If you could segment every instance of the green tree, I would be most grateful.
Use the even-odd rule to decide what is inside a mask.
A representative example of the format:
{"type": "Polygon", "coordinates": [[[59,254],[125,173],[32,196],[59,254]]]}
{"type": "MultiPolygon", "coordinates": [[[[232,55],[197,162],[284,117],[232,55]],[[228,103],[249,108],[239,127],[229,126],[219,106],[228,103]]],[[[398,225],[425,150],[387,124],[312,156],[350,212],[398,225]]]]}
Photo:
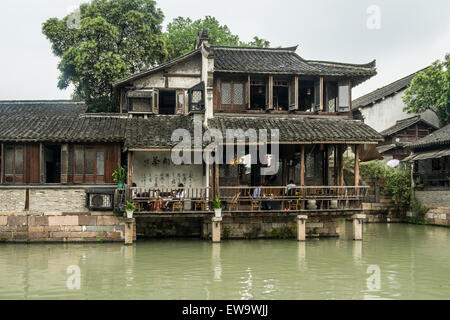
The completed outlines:
{"type": "Polygon", "coordinates": [[[165,60],[167,56],[165,39],[161,26],[164,16],[154,0],[94,0],[89,3],[82,4],[79,9],[79,25],[72,23],[73,15],[69,15],[61,19],[53,18],[49,19],[43,24],[42,31],[52,44],[52,49],[55,55],[61,58],[58,68],[61,73],[59,78],[58,87],[65,90],[72,83],[75,88],[74,97],[84,99],[92,112],[112,111],[113,102],[111,92],[111,84],[117,80],[151,67],[165,60]]]}
{"type": "Polygon", "coordinates": [[[445,61],[435,61],[432,66],[424,71],[420,72],[413,80],[410,86],[405,92],[403,99],[406,104],[405,110],[409,113],[421,113],[427,110],[432,110],[438,117],[442,126],[446,125],[450,123],[450,54],[446,54],[445,61]]]}
{"type": "Polygon", "coordinates": [[[167,39],[168,59],[172,59],[194,50],[194,46],[198,31],[207,30],[211,45],[236,46],[246,46],[269,47],[270,42],[264,39],[254,37],[252,41],[248,43],[240,41],[239,36],[233,34],[226,25],[221,25],[219,21],[215,18],[207,15],[204,19],[200,19],[193,21],[189,18],[179,17],[170,22],[167,27],[166,37],[167,39]]]}

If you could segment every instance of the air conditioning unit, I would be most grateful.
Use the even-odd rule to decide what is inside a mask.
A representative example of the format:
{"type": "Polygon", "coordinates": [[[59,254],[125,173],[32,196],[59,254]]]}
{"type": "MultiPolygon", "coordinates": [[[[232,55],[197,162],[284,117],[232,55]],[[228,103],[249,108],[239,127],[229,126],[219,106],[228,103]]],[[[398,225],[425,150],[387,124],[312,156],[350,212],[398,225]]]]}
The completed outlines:
{"type": "Polygon", "coordinates": [[[86,192],[86,207],[90,210],[108,211],[114,209],[114,189],[87,189],[86,192]]]}

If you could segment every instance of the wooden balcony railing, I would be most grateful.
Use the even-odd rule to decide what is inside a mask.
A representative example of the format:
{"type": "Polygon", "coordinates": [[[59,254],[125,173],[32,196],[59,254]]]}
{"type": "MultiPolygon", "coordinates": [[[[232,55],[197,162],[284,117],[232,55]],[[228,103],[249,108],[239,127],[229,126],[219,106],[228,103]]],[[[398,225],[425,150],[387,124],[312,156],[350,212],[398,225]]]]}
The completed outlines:
{"type": "Polygon", "coordinates": [[[154,211],[158,212],[163,211],[181,212],[186,211],[207,211],[210,191],[210,188],[206,187],[156,187],[152,188],[127,188],[125,192],[126,194],[126,200],[131,201],[135,204],[137,212],[150,212],[154,211]]]}
{"type": "Polygon", "coordinates": [[[249,187],[233,186],[231,187],[220,187],[220,198],[226,202],[231,204],[230,210],[238,208],[250,208],[251,211],[258,210],[317,210],[315,209],[326,210],[332,209],[351,210],[360,209],[362,206],[362,202],[369,194],[369,186],[360,186],[356,187],[352,186],[341,187],[337,186],[315,186],[293,187],[288,188],[284,186],[282,187],[249,187]]]}
{"type": "MultiPolygon", "coordinates": [[[[223,202],[226,211],[255,211],[268,210],[279,211],[288,209],[300,211],[305,210],[328,210],[332,209],[349,210],[360,209],[362,201],[368,196],[369,186],[354,187],[320,186],[297,187],[287,188],[286,186],[264,187],[220,186],[219,190],[220,198],[223,202]]],[[[124,200],[132,201],[136,207],[136,212],[179,212],[212,211],[209,201],[211,194],[211,189],[207,187],[180,188],[175,187],[171,188],[127,188],[124,192],[124,200]]]]}

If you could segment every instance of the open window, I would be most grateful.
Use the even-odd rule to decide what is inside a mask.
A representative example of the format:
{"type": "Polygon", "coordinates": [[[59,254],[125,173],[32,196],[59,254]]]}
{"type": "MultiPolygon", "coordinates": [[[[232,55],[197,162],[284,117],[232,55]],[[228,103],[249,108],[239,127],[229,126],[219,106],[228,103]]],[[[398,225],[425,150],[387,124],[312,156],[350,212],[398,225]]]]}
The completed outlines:
{"type": "Polygon", "coordinates": [[[305,112],[313,112],[314,110],[315,100],[315,85],[313,81],[300,81],[299,86],[299,110],[305,112]]]}
{"type": "Polygon", "coordinates": [[[325,100],[326,104],[325,108],[327,112],[337,112],[338,106],[338,83],[336,82],[326,82],[325,85],[325,100]]]}
{"type": "Polygon", "coordinates": [[[61,183],[61,145],[43,145],[43,179],[44,183],[61,183]]]}
{"type": "Polygon", "coordinates": [[[267,105],[266,98],[267,91],[266,90],[266,81],[262,79],[255,79],[250,81],[250,109],[255,110],[265,110],[267,105]]]}
{"type": "Polygon", "coordinates": [[[159,114],[164,115],[174,115],[176,112],[176,91],[174,90],[161,90],[159,94],[159,114]]]}
{"type": "Polygon", "coordinates": [[[126,95],[126,99],[125,99],[129,113],[153,113],[158,114],[159,106],[159,89],[146,89],[144,90],[137,90],[129,91],[126,95]]]}
{"type": "Polygon", "coordinates": [[[289,86],[288,81],[280,80],[276,80],[274,81],[273,92],[273,105],[275,110],[285,110],[285,111],[289,110],[289,86]]]}

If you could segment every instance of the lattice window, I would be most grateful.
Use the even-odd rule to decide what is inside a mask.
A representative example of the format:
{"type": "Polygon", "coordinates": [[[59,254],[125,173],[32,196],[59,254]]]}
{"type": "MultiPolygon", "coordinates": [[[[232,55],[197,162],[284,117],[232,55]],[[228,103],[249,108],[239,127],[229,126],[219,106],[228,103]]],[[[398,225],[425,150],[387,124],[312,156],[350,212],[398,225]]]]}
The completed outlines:
{"type": "Polygon", "coordinates": [[[201,102],[202,98],[202,91],[197,90],[192,92],[192,103],[197,103],[201,102]]]}
{"type": "Polygon", "coordinates": [[[233,104],[238,105],[242,105],[244,102],[244,87],[242,83],[236,83],[234,84],[233,99],[233,104]]]}
{"type": "Polygon", "coordinates": [[[221,93],[222,99],[221,103],[226,105],[227,104],[231,104],[231,83],[222,83],[221,88],[221,93]]]}

